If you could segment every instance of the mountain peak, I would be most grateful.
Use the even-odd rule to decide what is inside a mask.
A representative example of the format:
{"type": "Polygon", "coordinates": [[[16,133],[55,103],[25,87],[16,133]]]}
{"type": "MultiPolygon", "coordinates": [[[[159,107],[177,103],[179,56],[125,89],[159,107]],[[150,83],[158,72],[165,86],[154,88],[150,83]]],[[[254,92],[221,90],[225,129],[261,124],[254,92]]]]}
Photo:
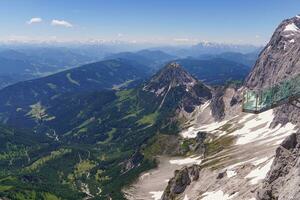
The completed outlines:
{"type": "Polygon", "coordinates": [[[179,64],[175,62],[172,62],[168,64],[157,73],[152,78],[144,88],[144,90],[154,92],[158,95],[162,94],[162,92],[166,89],[182,86],[186,88],[186,90],[189,90],[189,88],[195,85],[198,81],[182,68],[179,64]]]}
{"type": "Polygon", "coordinates": [[[283,80],[294,75],[295,74],[299,74],[300,70],[300,64],[299,59],[300,51],[300,16],[299,15],[282,21],[280,25],[276,29],[269,42],[263,50],[260,55],[252,71],[249,75],[246,81],[246,86],[253,89],[258,89],[271,86],[278,82],[283,80]]]}
{"type": "Polygon", "coordinates": [[[167,67],[168,68],[181,68],[181,67],[178,63],[174,62],[172,62],[168,64],[167,67]]]}

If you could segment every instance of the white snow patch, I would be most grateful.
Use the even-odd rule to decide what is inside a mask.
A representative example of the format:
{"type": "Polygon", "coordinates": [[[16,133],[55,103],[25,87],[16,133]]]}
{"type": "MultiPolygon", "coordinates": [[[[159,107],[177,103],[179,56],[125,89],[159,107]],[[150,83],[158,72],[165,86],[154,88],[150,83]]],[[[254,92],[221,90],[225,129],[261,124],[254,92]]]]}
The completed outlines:
{"type": "Polygon", "coordinates": [[[228,178],[234,177],[237,173],[233,170],[227,170],[226,173],[228,178]]]}
{"type": "Polygon", "coordinates": [[[165,88],[165,87],[161,87],[163,88],[159,88],[155,93],[158,97],[160,95],[164,92],[165,88]]]}
{"type": "Polygon", "coordinates": [[[224,121],[211,123],[211,124],[206,125],[199,127],[190,127],[186,130],[181,132],[180,135],[184,138],[195,138],[197,137],[197,133],[200,131],[206,132],[210,132],[214,131],[224,125],[229,121],[227,120],[224,121]]]}
{"type": "Polygon", "coordinates": [[[245,178],[249,178],[251,179],[250,183],[254,185],[255,184],[256,184],[261,180],[265,178],[267,174],[271,167],[273,160],[272,158],[268,163],[261,167],[259,167],[251,171],[245,178]]]}
{"type": "Polygon", "coordinates": [[[300,15],[296,15],[297,18],[300,18],[300,15]]]}
{"type": "Polygon", "coordinates": [[[259,159],[252,162],[253,165],[257,166],[265,162],[269,159],[268,157],[264,157],[264,158],[259,159]]]}
{"type": "Polygon", "coordinates": [[[295,41],[296,40],[292,39],[288,42],[290,43],[294,43],[295,41]]]}
{"type": "Polygon", "coordinates": [[[149,172],[145,173],[144,174],[140,176],[140,180],[142,180],[147,177],[151,175],[150,174],[149,172]]]}
{"type": "Polygon", "coordinates": [[[188,196],[186,194],[183,200],[189,200],[188,196]]]}
{"type": "Polygon", "coordinates": [[[296,131],[296,126],[291,123],[289,123],[283,126],[279,125],[273,129],[269,129],[273,132],[268,134],[270,135],[270,138],[260,142],[260,144],[266,144],[277,145],[281,143],[285,138],[296,131]]]}
{"type": "Polygon", "coordinates": [[[238,145],[242,145],[247,144],[252,142],[256,142],[263,139],[263,143],[269,143],[273,141],[277,142],[277,140],[283,139],[287,136],[294,132],[296,126],[290,123],[287,124],[283,126],[279,125],[277,127],[273,128],[269,128],[274,118],[273,110],[269,110],[269,111],[264,112],[257,115],[252,119],[251,120],[250,117],[245,116],[243,119],[238,122],[240,124],[246,120],[244,119],[250,119],[247,121],[245,122],[243,127],[242,128],[237,130],[230,134],[233,135],[238,136],[236,143],[238,145]]]}
{"type": "Polygon", "coordinates": [[[205,197],[201,199],[204,200],[229,200],[233,198],[237,193],[236,194],[231,196],[228,194],[223,193],[223,191],[219,190],[220,191],[206,192],[202,195],[205,197]]]}
{"type": "Polygon", "coordinates": [[[197,156],[199,157],[190,157],[181,159],[171,160],[169,161],[171,165],[172,164],[181,165],[196,164],[201,164],[201,156],[197,156]]]}
{"type": "Polygon", "coordinates": [[[227,170],[231,170],[237,167],[238,166],[240,166],[248,162],[249,161],[243,161],[245,162],[240,162],[229,166],[228,165],[227,170]]]}
{"type": "Polygon", "coordinates": [[[152,191],[154,192],[149,192],[152,196],[151,197],[155,200],[161,200],[162,194],[163,196],[163,191],[152,191]]]}
{"type": "Polygon", "coordinates": [[[284,30],[285,31],[293,31],[294,32],[299,31],[299,28],[293,23],[291,23],[287,25],[286,26],[284,30]]]}

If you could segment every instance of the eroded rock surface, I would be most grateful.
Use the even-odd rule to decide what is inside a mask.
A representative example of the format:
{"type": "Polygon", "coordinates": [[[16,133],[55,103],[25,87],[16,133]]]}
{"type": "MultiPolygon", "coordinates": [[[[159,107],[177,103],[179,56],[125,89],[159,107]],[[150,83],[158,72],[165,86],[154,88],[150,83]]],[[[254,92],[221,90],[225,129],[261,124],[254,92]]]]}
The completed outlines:
{"type": "Polygon", "coordinates": [[[281,145],[277,148],[275,158],[270,171],[264,181],[262,189],[258,191],[257,200],[271,200],[275,199],[282,200],[296,200],[300,199],[300,133],[296,133],[291,135],[283,141],[281,145]]]}

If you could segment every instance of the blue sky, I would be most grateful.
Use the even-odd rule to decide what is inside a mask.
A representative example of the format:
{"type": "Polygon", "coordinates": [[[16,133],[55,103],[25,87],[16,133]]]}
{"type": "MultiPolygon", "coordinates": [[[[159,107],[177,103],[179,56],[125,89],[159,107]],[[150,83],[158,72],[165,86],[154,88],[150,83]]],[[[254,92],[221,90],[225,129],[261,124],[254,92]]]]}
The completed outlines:
{"type": "Polygon", "coordinates": [[[58,0],[0,0],[0,40],[42,40],[73,41],[103,40],[107,41],[118,40],[130,42],[172,44],[188,44],[200,41],[206,41],[232,43],[263,44],[267,42],[276,27],[282,20],[300,14],[300,1],[296,0],[178,0],[58,0]]]}

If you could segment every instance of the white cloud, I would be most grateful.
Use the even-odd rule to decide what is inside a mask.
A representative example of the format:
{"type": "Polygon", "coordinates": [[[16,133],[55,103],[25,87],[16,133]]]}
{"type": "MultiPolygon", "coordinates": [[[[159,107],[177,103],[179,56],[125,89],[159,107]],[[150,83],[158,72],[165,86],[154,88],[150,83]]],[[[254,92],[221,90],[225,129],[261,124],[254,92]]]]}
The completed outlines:
{"type": "Polygon", "coordinates": [[[39,23],[43,21],[42,18],[37,17],[33,17],[35,18],[31,18],[29,21],[25,22],[30,25],[32,24],[39,23]]]}
{"type": "Polygon", "coordinates": [[[256,36],[254,37],[258,39],[262,37],[260,35],[256,35],[256,36]]]}
{"type": "Polygon", "coordinates": [[[64,20],[59,20],[53,19],[51,23],[51,25],[56,26],[61,26],[69,28],[73,27],[74,26],[70,23],[64,20]]]}
{"type": "Polygon", "coordinates": [[[117,37],[119,38],[125,36],[121,33],[118,33],[117,37]]]}

